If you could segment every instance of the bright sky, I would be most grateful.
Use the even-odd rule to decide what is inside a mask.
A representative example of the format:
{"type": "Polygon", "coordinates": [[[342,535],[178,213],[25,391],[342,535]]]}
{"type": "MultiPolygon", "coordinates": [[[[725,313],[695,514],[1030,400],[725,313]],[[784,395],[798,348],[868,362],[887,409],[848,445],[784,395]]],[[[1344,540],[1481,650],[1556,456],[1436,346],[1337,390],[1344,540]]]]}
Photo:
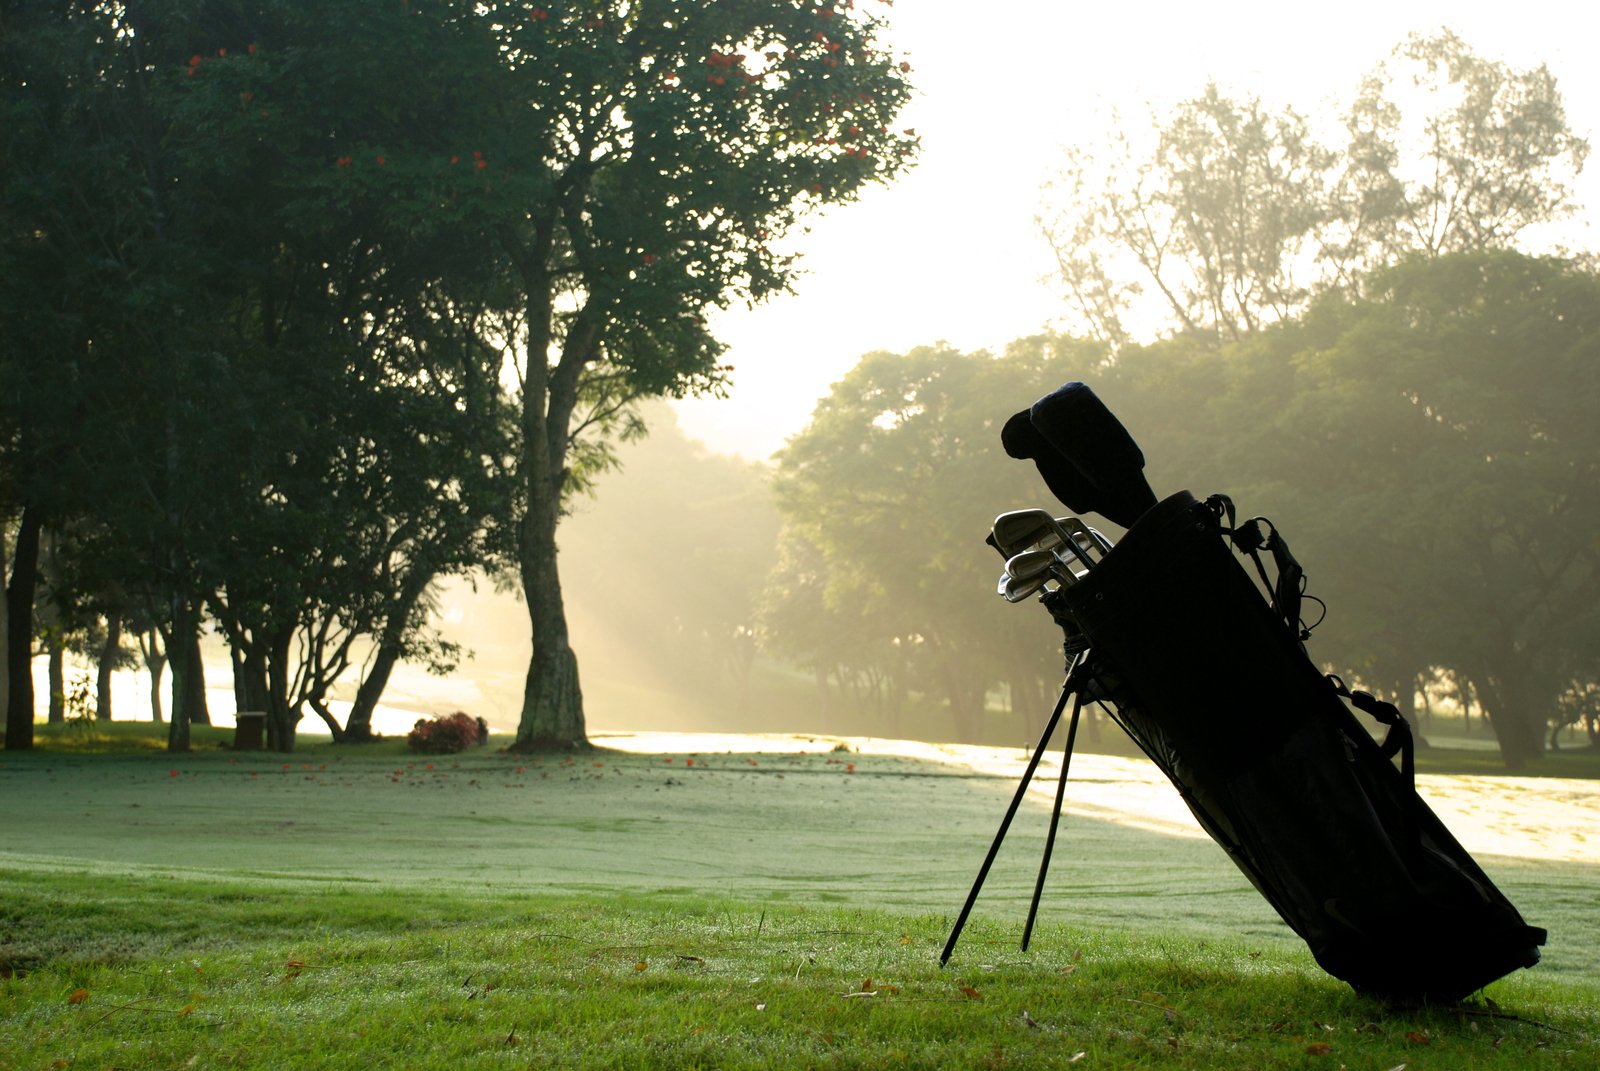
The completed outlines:
{"type": "MultiPolygon", "coordinates": [[[[764,459],[807,424],[816,401],[868,351],[900,351],[944,339],[966,350],[999,347],[1049,325],[1062,306],[1045,277],[1053,263],[1033,224],[1041,186],[1066,144],[1095,137],[1114,106],[1133,117],[1197,94],[1209,78],[1234,91],[1258,94],[1267,105],[1312,113],[1347,101],[1359,79],[1412,31],[1450,28],[1480,54],[1522,68],[1547,64],[1558,79],[1573,130],[1600,144],[1600,68],[1593,60],[1600,10],[1559,0],[1456,0],[1355,0],[1339,5],[1289,5],[1277,0],[1237,0],[1221,6],[1160,0],[1129,5],[1075,0],[900,0],[887,10],[881,0],[855,0],[891,17],[890,45],[909,56],[919,96],[902,118],[922,136],[922,160],[903,180],[832,212],[797,242],[808,272],[794,295],[722,315],[715,323],[736,371],[731,399],[683,401],[677,408],[685,431],[715,450],[764,459]]],[[[1583,175],[1579,201],[1600,213],[1600,163],[1583,175]]]]}

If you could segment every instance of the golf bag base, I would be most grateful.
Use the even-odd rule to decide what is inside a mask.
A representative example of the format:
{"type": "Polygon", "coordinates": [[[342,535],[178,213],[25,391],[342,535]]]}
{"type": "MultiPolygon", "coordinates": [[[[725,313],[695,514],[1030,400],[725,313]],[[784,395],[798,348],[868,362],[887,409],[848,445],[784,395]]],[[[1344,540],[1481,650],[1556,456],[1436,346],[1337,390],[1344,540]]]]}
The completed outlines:
{"type": "Polygon", "coordinates": [[[1391,723],[1389,740],[1380,745],[1344,704],[1342,683],[1317,671],[1301,646],[1301,636],[1270,606],[1230,548],[1220,499],[1204,503],[1181,491],[1146,511],[1093,571],[1045,598],[1067,614],[1089,644],[1090,672],[1111,699],[1111,715],[1176,786],[1198,821],[1309,948],[1321,967],[1363,993],[1398,1002],[1457,1001],[1515,969],[1536,964],[1546,931],[1529,926],[1412,788],[1408,729],[1393,708],[1362,696],[1362,705],[1391,723]],[[1408,761],[1398,770],[1389,755],[1402,749],[1408,761]]]}

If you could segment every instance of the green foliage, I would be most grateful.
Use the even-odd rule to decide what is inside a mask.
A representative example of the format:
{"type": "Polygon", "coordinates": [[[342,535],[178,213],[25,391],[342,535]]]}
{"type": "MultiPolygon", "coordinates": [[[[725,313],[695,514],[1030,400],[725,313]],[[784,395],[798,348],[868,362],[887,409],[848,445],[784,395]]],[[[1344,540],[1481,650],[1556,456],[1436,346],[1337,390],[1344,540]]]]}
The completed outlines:
{"type": "Polygon", "coordinates": [[[1071,310],[1090,334],[1120,347],[1160,326],[1193,334],[1215,348],[1303,313],[1313,295],[1331,289],[1360,290],[1369,274],[1406,256],[1517,248],[1529,232],[1573,213],[1572,188],[1589,146],[1569,128],[1557,83],[1545,67],[1520,71],[1480,56],[1447,29],[1433,35],[1413,35],[1394,51],[1394,68],[1381,66],[1363,78],[1344,118],[1346,144],[1324,146],[1294,109],[1272,110],[1257,98],[1232,98],[1214,84],[1151,123],[1147,144],[1118,125],[1105,148],[1074,147],[1047,191],[1039,225],[1055,253],[1071,310]]]}
{"type": "Polygon", "coordinates": [[[1006,418],[1040,392],[1039,383],[1057,382],[1104,359],[1101,346],[1038,338],[1015,343],[1001,359],[931,346],[906,354],[870,353],[820,402],[809,427],[781,453],[774,483],[786,526],[780,570],[769,590],[765,619],[767,642],[813,668],[841,678],[865,677],[897,702],[912,688],[946,700],[962,741],[983,735],[985,696],[992,684],[1008,679],[1026,716],[1041,718],[1038,678],[1060,669],[1059,639],[1043,628],[1030,633],[1014,611],[1000,603],[985,581],[1001,564],[982,541],[996,513],[1038,503],[1046,496],[1031,469],[1009,460],[1000,448],[999,431],[1006,418]]]}
{"type": "Polygon", "coordinates": [[[1600,276],[1580,265],[1501,251],[1414,259],[1373,276],[1366,297],[1328,294],[1302,316],[1217,351],[1192,334],[1123,350],[1109,363],[1097,347],[1058,340],[1019,343],[1000,359],[935,350],[868,355],[820,406],[811,426],[782,455],[776,482],[789,533],[782,570],[769,591],[768,628],[774,648],[816,665],[884,666],[895,643],[938,654],[937,666],[913,663],[913,677],[925,689],[942,673],[958,674],[969,696],[1004,681],[1013,700],[1047,690],[1055,631],[1041,614],[1002,605],[989,591],[981,536],[995,513],[1049,502],[1032,467],[1001,455],[998,430],[1005,417],[1063,381],[1087,379],[1141,444],[1155,491],[1228,492],[1248,514],[1266,513],[1286,536],[1328,611],[1309,648],[1314,660],[1410,707],[1415,681],[1441,666],[1469,678],[1491,714],[1506,762],[1521,765],[1542,754],[1547,719],[1574,720],[1561,704],[1595,678],[1597,584],[1595,479],[1600,276]]]}
{"type": "Polygon", "coordinates": [[[1176,342],[1128,351],[1107,377],[1105,393],[1163,475],[1175,471],[1168,458],[1190,462],[1180,480],[1199,491],[1226,490],[1248,511],[1268,514],[1283,530],[1329,611],[1310,646],[1313,657],[1341,673],[1353,673],[1409,711],[1414,680],[1432,666],[1447,666],[1471,678],[1490,709],[1507,762],[1522,763],[1543,752],[1542,729],[1578,665],[1589,667],[1596,634],[1592,497],[1582,491],[1595,477],[1593,341],[1600,280],[1578,265],[1502,252],[1414,260],[1374,276],[1366,299],[1325,298],[1303,318],[1213,357],[1186,353],[1176,342]]]}

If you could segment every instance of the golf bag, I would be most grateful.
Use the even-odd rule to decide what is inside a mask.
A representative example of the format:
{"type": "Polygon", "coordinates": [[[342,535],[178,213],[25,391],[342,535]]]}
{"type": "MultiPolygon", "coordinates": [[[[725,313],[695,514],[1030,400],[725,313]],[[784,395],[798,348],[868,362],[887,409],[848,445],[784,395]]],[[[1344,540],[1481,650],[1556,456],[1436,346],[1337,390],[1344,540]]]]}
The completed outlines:
{"type": "Polygon", "coordinates": [[[1094,698],[1172,781],[1200,824],[1310,949],[1321,968],[1365,994],[1402,1002],[1458,1000],[1519,967],[1537,964],[1546,931],[1528,925],[1413,789],[1410,729],[1396,709],[1319,672],[1305,653],[1300,611],[1302,576],[1280,535],[1260,518],[1235,526],[1232,502],[1219,495],[1202,502],[1182,491],[1156,503],[1142,481],[1143,459],[1125,431],[1082,384],[1071,384],[1032,407],[1026,437],[1008,425],[1007,450],[1054,469],[1053,487],[1077,479],[1075,510],[1094,508],[1096,480],[1116,480],[1115,506],[1131,525],[1124,537],[1089,566],[1065,572],[1042,600],[1079,650],[1094,698]],[[1062,422],[1087,414],[1097,436],[1109,435],[1118,444],[1098,466],[1077,463],[1083,441],[1062,432],[1062,422]],[[1380,744],[1353,715],[1345,699],[1388,726],[1380,744]],[[1250,562],[1266,589],[1265,596],[1241,562],[1250,562]]]}

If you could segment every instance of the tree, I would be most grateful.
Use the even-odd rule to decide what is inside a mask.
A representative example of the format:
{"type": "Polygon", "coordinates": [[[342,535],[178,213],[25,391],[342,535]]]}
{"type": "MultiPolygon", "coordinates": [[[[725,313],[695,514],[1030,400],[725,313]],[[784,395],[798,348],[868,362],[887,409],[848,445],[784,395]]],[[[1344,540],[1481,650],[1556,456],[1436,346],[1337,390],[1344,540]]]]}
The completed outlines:
{"type": "Polygon", "coordinates": [[[1120,346],[1131,337],[1122,320],[1127,302],[1149,284],[1177,328],[1213,337],[1213,344],[1236,340],[1301,308],[1310,290],[1299,277],[1307,272],[1319,230],[1325,222],[1333,155],[1312,139],[1305,120],[1291,110],[1269,115],[1259,99],[1232,100],[1213,83],[1198,97],[1182,103],[1157,134],[1153,155],[1139,160],[1120,130],[1109,162],[1084,148],[1072,149],[1054,190],[1065,199],[1040,220],[1075,308],[1096,337],[1120,346]]]}
{"type": "MultiPolygon", "coordinates": [[[[312,12],[273,0],[171,0],[137,6],[37,5],[8,27],[6,167],[4,324],[36,345],[4,349],[9,379],[29,392],[4,414],[18,528],[10,601],[31,593],[33,548],[47,509],[81,508],[123,545],[129,597],[155,603],[177,695],[185,694],[204,609],[219,618],[273,710],[274,744],[288,747],[301,702],[314,709],[363,629],[380,635],[371,698],[391,659],[416,648],[425,580],[489,553],[472,518],[504,511],[535,634],[520,744],[582,742],[582,713],[555,563],[555,528],[566,502],[639,396],[717,388],[725,376],[704,313],[735,298],[758,300],[790,285],[797,266],[775,243],[807,214],[899,172],[913,156],[914,137],[892,131],[909,67],[878,49],[879,20],[829,3],[349,4],[312,12]],[[517,449],[465,445],[472,436],[502,432],[501,352],[514,353],[517,449]],[[92,411],[96,435],[67,453],[81,479],[66,479],[49,436],[80,427],[92,411]],[[71,300],[86,287],[105,299],[85,310],[71,300]],[[42,489],[71,487],[72,503],[48,502],[42,489]],[[65,399],[61,415],[34,403],[65,399]]],[[[186,720],[173,718],[170,745],[186,747],[186,720]]]]}
{"type": "Polygon", "coordinates": [[[819,667],[831,659],[878,660],[886,675],[909,675],[910,687],[945,700],[960,740],[988,736],[986,696],[996,682],[1009,681],[1024,718],[1043,720],[1039,677],[1059,671],[1059,638],[996,599],[991,582],[1000,564],[982,540],[997,513],[1049,502],[1032,469],[1003,455],[999,431],[1007,418],[1047,389],[1104,360],[1099,345],[1031,339],[1015,344],[1002,359],[927,346],[904,355],[869,353],[820,402],[810,425],[780,453],[775,485],[790,550],[770,596],[765,622],[777,641],[819,667]],[[814,608],[819,601],[828,614],[819,628],[814,608]]]}
{"type": "Polygon", "coordinates": [[[1072,311],[1093,336],[1122,347],[1138,332],[1127,321],[1133,311],[1218,347],[1299,315],[1318,292],[1337,288],[1359,293],[1369,273],[1412,252],[1433,256],[1472,250],[1512,248],[1532,229],[1572,213],[1572,180],[1582,168],[1589,144],[1570,130],[1556,82],[1544,66],[1523,72],[1479,57],[1459,38],[1445,30],[1434,36],[1414,35],[1394,51],[1395,69],[1383,66],[1365,76],[1345,116],[1346,144],[1336,151],[1317,141],[1306,120],[1289,108],[1273,114],[1257,98],[1231,99],[1213,84],[1164,119],[1153,119],[1148,150],[1119,128],[1105,150],[1073,149],[1047,194],[1039,225],[1054,250],[1072,311]]]}
{"type": "Polygon", "coordinates": [[[1389,263],[1412,251],[1431,255],[1513,247],[1526,230],[1570,216],[1575,209],[1572,186],[1586,159],[1590,145],[1570,129],[1558,85],[1546,66],[1519,71],[1477,55],[1459,36],[1445,30],[1433,35],[1414,34],[1393,51],[1396,72],[1383,65],[1364,78],[1346,120],[1349,143],[1339,205],[1348,243],[1333,253],[1368,266],[1389,263]],[[1408,113],[1395,97],[1419,97],[1431,105],[1419,114],[1408,113]]]}
{"type": "Polygon", "coordinates": [[[587,372],[603,367],[616,373],[614,398],[715,388],[724,376],[705,313],[736,298],[759,300],[788,287],[798,267],[775,243],[822,205],[850,200],[867,183],[889,180],[910,162],[915,142],[891,126],[908,95],[907,65],[890,56],[879,41],[880,19],[831,1],[790,3],[744,0],[710,5],[679,0],[596,3],[486,3],[480,17],[499,33],[498,56],[483,109],[484,171],[496,200],[513,210],[492,228],[516,296],[514,330],[522,436],[517,460],[521,496],[516,559],[534,638],[516,747],[577,746],[585,740],[577,664],[569,640],[556,557],[556,531],[569,474],[575,415],[587,372]]]}
{"type": "Polygon", "coordinates": [[[1193,458],[1204,490],[1225,490],[1247,511],[1266,513],[1285,533],[1328,611],[1309,644],[1313,658],[1409,706],[1417,674],[1439,666],[1469,678],[1490,718],[1508,766],[1521,766],[1542,753],[1545,723],[1600,639],[1600,545],[1594,537],[1600,517],[1591,494],[1600,448],[1589,412],[1597,390],[1595,338],[1600,336],[1600,277],[1574,264],[1502,251],[1414,258],[1371,278],[1367,296],[1325,295],[1305,316],[1210,356],[1185,353],[1180,340],[1122,353],[1106,392],[1158,468],[1166,455],[1193,458]]]}

